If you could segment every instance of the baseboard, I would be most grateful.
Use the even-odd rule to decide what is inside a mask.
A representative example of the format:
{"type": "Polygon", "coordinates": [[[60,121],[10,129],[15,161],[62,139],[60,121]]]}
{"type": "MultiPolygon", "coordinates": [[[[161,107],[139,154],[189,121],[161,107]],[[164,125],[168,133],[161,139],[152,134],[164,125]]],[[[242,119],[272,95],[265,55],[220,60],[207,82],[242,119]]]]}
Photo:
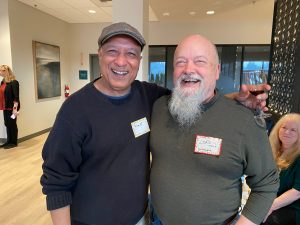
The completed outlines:
{"type": "Polygon", "coordinates": [[[25,136],[21,138],[18,139],[18,143],[25,141],[38,136],[48,132],[50,131],[52,127],[50,128],[48,128],[38,132],[31,134],[27,136],[25,136]]]}

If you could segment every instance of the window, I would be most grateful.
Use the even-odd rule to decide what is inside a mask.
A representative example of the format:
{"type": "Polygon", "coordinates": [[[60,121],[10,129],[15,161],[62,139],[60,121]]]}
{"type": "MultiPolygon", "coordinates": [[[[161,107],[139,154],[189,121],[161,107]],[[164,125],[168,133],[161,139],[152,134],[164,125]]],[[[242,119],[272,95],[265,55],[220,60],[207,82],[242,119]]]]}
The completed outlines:
{"type": "Polygon", "coordinates": [[[166,47],[151,47],[153,48],[149,48],[149,70],[148,81],[152,83],[155,83],[163,87],[166,87],[166,47]]]}
{"type": "MultiPolygon", "coordinates": [[[[217,48],[221,65],[221,71],[219,80],[217,82],[217,87],[222,94],[224,94],[239,91],[243,73],[251,71],[256,71],[258,70],[268,74],[269,66],[270,45],[217,45],[217,48]]],[[[177,46],[149,46],[149,81],[170,89],[173,89],[173,57],[176,47],[177,46]]]]}
{"type": "Polygon", "coordinates": [[[246,46],[244,52],[243,71],[243,73],[249,72],[260,71],[265,73],[268,74],[269,68],[269,63],[270,47],[268,46],[246,46]]]}
{"type": "Polygon", "coordinates": [[[240,76],[242,57],[242,46],[232,45],[228,46],[218,46],[217,48],[219,56],[221,66],[221,70],[219,79],[217,82],[217,87],[219,91],[223,94],[240,91],[239,90],[240,84],[240,76]]]}

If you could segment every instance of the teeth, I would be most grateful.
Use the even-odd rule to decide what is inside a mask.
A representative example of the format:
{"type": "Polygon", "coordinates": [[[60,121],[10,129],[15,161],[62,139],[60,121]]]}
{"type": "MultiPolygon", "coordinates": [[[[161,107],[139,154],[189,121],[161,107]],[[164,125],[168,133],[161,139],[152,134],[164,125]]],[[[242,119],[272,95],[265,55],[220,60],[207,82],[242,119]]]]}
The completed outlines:
{"type": "Polygon", "coordinates": [[[119,75],[125,75],[129,72],[125,71],[120,71],[112,70],[113,72],[119,75]]]}
{"type": "Polygon", "coordinates": [[[196,79],[185,79],[182,81],[187,82],[198,82],[200,80],[196,79]]]}

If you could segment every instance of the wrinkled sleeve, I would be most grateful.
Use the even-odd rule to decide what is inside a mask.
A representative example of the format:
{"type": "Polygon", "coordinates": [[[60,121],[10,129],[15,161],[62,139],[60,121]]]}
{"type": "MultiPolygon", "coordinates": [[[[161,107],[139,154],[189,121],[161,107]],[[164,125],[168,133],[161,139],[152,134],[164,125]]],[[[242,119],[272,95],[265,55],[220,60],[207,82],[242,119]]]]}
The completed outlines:
{"type": "Polygon", "coordinates": [[[44,161],[42,167],[43,173],[41,177],[42,192],[46,195],[47,207],[48,210],[54,210],[71,204],[72,200],[71,191],[75,184],[79,174],[79,166],[82,160],[81,154],[82,138],[76,131],[75,127],[73,127],[71,123],[60,114],[59,113],[51,131],[46,141],[42,151],[42,157],[44,161]]]}
{"type": "Polygon", "coordinates": [[[255,120],[250,120],[246,125],[246,134],[245,143],[244,162],[245,168],[244,172],[247,176],[246,181],[251,190],[249,197],[243,210],[241,215],[243,215],[256,224],[260,224],[269,210],[276,196],[278,190],[279,184],[279,178],[274,159],[273,158],[272,153],[267,134],[264,128],[258,127],[254,121],[255,120]]]}

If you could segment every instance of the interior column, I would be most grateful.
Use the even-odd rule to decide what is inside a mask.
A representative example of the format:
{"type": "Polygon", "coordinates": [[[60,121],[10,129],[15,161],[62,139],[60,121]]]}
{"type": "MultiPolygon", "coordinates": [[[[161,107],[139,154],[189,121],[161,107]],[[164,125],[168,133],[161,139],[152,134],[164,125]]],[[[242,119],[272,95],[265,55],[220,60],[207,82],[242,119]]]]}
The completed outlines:
{"type": "MultiPolygon", "coordinates": [[[[148,39],[149,15],[149,0],[112,0],[112,8],[113,22],[126,22],[131,25],[138,29],[145,39],[147,44],[149,44],[148,39]]],[[[141,63],[139,71],[136,79],[141,80],[148,81],[148,46],[144,46],[141,63]]]]}
{"type": "MultiPolygon", "coordinates": [[[[4,64],[9,66],[12,67],[11,43],[10,32],[9,19],[8,0],[1,0],[0,3],[0,25],[1,29],[0,36],[0,47],[1,51],[0,56],[0,65],[4,64]]],[[[1,142],[4,142],[1,139],[6,139],[6,128],[4,125],[3,113],[0,110],[0,138],[1,142]]]]}

